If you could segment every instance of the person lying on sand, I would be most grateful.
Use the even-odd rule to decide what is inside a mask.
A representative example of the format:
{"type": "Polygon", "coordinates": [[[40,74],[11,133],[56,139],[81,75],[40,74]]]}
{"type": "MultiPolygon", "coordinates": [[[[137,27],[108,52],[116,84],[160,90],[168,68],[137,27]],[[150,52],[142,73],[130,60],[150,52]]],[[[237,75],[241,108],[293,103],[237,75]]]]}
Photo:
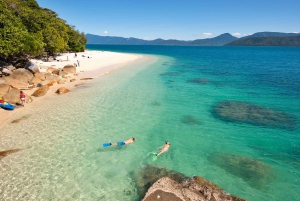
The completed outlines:
{"type": "Polygon", "coordinates": [[[160,152],[157,154],[155,155],[158,156],[166,152],[167,152],[171,145],[167,140],[166,143],[162,146],[158,148],[162,148],[160,152]]]}

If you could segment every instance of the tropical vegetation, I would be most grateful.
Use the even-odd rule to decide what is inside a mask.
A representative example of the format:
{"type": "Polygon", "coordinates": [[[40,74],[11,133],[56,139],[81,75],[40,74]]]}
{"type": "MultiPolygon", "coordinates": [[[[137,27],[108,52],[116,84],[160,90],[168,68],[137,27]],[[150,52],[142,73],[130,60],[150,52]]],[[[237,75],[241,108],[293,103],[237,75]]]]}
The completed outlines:
{"type": "Polygon", "coordinates": [[[39,56],[49,56],[55,53],[70,51],[75,52],[84,51],[87,40],[84,33],[76,30],[74,26],[69,25],[66,21],[58,17],[58,14],[51,10],[46,8],[41,8],[35,0],[0,0],[0,60],[11,63],[16,62],[18,59],[39,56]]]}

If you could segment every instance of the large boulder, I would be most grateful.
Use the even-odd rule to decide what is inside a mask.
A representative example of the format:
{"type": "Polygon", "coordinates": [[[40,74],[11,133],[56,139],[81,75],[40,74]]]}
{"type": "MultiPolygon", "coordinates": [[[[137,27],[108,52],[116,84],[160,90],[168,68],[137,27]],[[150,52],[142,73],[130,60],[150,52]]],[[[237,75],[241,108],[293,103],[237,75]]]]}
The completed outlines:
{"type": "Polygon", "coordinates": [[[29,71],[28,70],[23,68],[19,68],[19,69],[14,70],[12,76],[15,79],[19,80],[23,82],[28,83],[32,80],[33,76],[33,74],[29,71]]]}
{"type": "Polygon", "coordinates": [[[70,92],[68,91],[70,90],[64,87],[59,88],[56,92],[58,94],[62,94],[70,92]]]}
{"type": "Polygon", "coordinates": [[[70,74],[68,73],[72,74],[76,74],[76,67],[75,67],[72,65],[66,65],[68,66],[64,66],[59,73],[59,75],[66,74],[70,74]]]}
{"type": "Polygon", "coordinates": [[[46,72],[49,73],[58,75],[59,74],[59,70],[53,67],[51,67],[47,69],[46,72]]]}
{"type": "Polygon", "coordinates": [[[38,72],[34,74],[34,77],[38,78],[43,81],[46,79],[45,73],[38,72]]]}
{"type": "Polygon", "coordinates": [[[28,87],[28,82],[24,82],[20,80],[15,79],[11,79],[9,80],[5,83],[11,86],[11,87],[19,89],[23,89],[28,87]]]}
{"type": "MultiPolygon", "coordinates": [[[[10,91],[3,96],[3,99],[8,102],[12,104],[16,104],[19,103],[19,104],[21,103],[20,98],[20,90],[18,89],[12,88],[10,91]]],[[[28,103],[32,102],[32,98],[29,95],[25,94],[25,102],[28,103]]]]}
{"type": "Polygon", "coordinates": [[[56,83],[60,84],[64,84],[68,82],[69,81],[65,79],[61,79],[56,83]]]}
{"type": "Polygon", "coordinates": [[[10,89],[10,85],[6,84],[0,84],[0,98],[4,96],[9,90],[10,89]]]}
{"type": "Polygon", "coordinates": [[[45,86],[42,86],[35,91],[32,95],[33,96],[37,97],[44,96],[47,92],[49,90],[49,86],[47,85],[43,85],[45,86]]]}
{"type": "Polygon", "coordinates": [[[30,84],[37,84],[42,82],[42,80],[41,79],[37,77],[33,77],[33,78],[30,82],[30,84]]]}
{"type": "Polygon", "coordinates": [[[184,182],[178,182],[171,179],[167,177],[162,178],[157,181],[150,187],[142,201],[157,201],[155,200],[164,201],[226,201],[245,201],[245,200],[229,194],[224,191],[223,189],[216,185],[203,178],[195,176],[195,177],[189,179],[184,182]]]}

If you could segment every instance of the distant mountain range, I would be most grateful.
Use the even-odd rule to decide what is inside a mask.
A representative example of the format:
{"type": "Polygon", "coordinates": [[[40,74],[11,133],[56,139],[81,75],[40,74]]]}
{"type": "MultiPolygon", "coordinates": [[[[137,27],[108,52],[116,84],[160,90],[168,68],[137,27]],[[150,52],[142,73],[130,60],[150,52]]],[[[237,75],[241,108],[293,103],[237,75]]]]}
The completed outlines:
{"type": "Polygon", "coordinates": [[[259,32],[254,34],[240,38],[235,37],[228,33],[225,33],[213,38],[204,39],[200,39],[189,41],[178,40],[172,39],[168,40],[160,39],[150,40],[146,40],[135,38],[129,38],[110,36],[102,36],[90,34],[86,34],[87,44],[127,45],[171,45],[194,46],[221,46],[225,45],[232,46],[300,46],[300,34],[294,33],[267,32],[259,32]]]}

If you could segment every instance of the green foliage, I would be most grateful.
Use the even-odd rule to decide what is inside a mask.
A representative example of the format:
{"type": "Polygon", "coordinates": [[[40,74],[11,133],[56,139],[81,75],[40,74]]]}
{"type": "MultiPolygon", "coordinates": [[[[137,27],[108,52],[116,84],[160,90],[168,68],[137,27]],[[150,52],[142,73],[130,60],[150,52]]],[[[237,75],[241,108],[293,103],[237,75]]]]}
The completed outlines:
{"type": "Polygon", "coordinates": [[[58,52],[73,51],[84,51],[85,45],[87,41],[84,34],[67,24],[65,20],[58,18],[58,15],[52,10],[45,8],[41,8],[35,0],[0,0],[0,59],[4,60],[8,60],[13,57],[23,57],[27,55],[36,56],[40,55],[44,52],[51,54],[58,52]]]}

